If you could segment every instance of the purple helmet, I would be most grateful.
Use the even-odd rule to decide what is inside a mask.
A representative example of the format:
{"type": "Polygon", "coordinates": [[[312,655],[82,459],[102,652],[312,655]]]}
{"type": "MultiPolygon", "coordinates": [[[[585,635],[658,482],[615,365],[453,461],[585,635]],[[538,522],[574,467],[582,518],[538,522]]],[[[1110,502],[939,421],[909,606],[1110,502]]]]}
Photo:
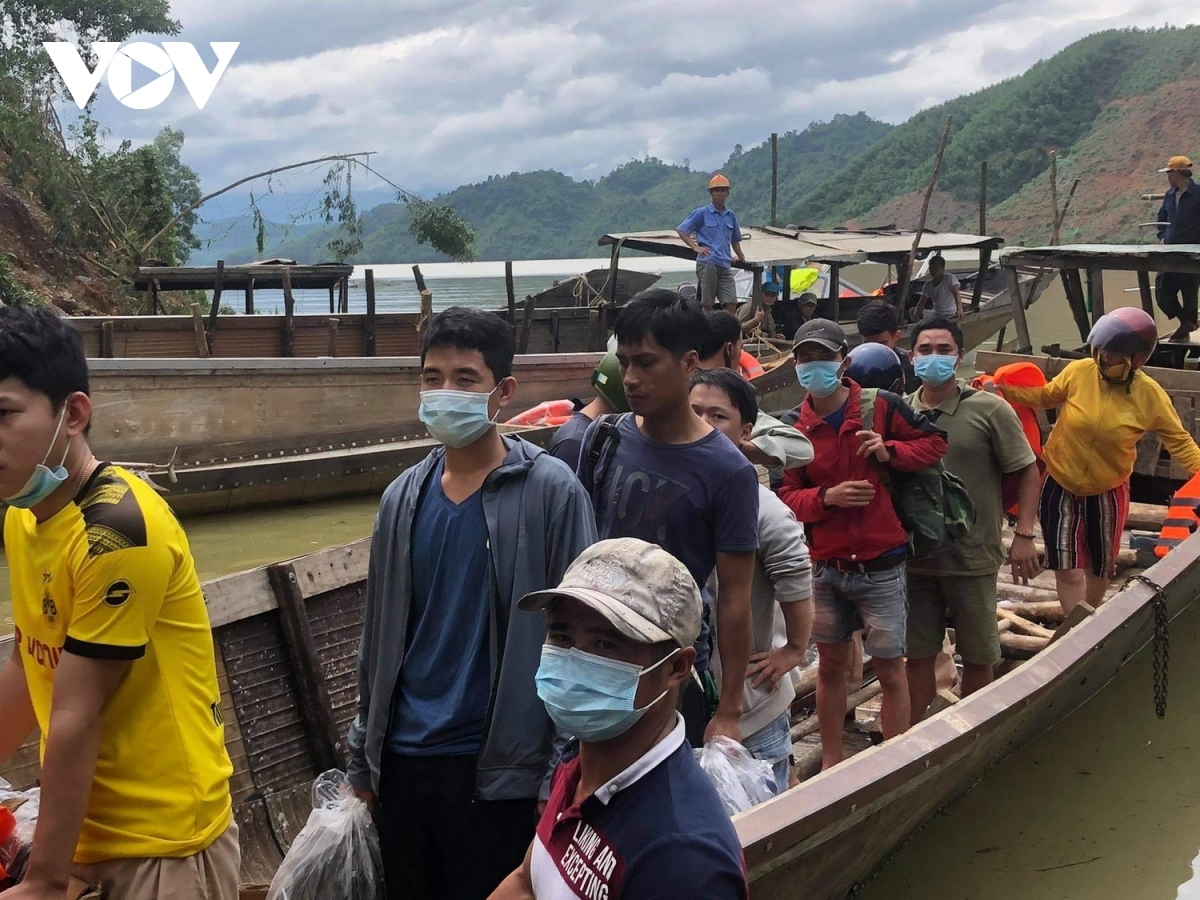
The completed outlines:
{"type": "Polygon", "coordinates": [[[1087,338],[1087,344],[1095,350],[1105,351],[1129,357],[1134,371],[1144,365],[1154,350],[1158,339],[1157,331],[1153,318],[1143,310],[1131,307],[1122,307],[1100,317],[1091,330],[1087,338]]]}

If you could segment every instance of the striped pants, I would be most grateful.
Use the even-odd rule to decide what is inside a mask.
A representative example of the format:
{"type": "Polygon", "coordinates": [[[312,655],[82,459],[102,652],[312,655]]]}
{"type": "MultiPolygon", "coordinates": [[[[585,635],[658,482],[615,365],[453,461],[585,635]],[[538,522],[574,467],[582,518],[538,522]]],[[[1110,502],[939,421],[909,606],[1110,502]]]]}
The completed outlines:
{"type": "Polygon", "coordinates": [[[1080,497],[1066,490],[1047,473],[1040,496],[1039,517],[1046,548],[1047,568],[1051,570],[1088,569],[1097,577],[1112,578],[1116,573],[1116,559],[1129,509],[1129,480],[1111,490],[1100,494],[1080,497]]]}

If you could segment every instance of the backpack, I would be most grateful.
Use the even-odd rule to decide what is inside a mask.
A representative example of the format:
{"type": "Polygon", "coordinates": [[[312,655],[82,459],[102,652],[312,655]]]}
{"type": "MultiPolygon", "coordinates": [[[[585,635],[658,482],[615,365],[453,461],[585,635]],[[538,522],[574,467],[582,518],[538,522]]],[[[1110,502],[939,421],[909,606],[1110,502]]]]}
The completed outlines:
{"type": "Polygon", "coordinates": [[[627,412],[600,415],[596,420],[595,425],[582,450],[581,460],[586,461],[587,471],[592,472],[592,484],[591,497],[598,527],[601,523],[602,513],[602,505],[599,501],[603,494],[603,483],[610,463],[619,445],[620,437],[618,430],[621,423],[633,413],[627,412]]]}
{"type": "MultiPolygon", "coordinates": [[[[947,470],[941,460],[925,469],[914,472],[899,472],[886,467],[872,456],[882,484],[891,497],[898,516],[910,536],[910,557],[921,558],[931,555],[965,536],[975,524],[976,511],[963,482],[947,470]]],[[[861,393],[863,428],[874,430],[875,408],[878,393],[877,389],[863,389],[861,393]]],[[[937,415],[930,417],[935,422],[937,415]]]]}

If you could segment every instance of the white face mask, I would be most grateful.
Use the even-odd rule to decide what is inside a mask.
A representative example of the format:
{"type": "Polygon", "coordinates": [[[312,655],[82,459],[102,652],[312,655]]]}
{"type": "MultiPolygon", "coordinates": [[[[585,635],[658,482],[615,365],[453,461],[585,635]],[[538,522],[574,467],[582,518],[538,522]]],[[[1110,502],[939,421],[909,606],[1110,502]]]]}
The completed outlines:
{"type": "Polygon", "coordinates": [[[489,393],[443,389],[423,391],[420,396],[419,418],[427,427],[432,437],[448,447],[458,449],[465,447],[477,440],[491,428],[495,420],[489,413],[490,398],[499,388],[499,384],[489,393]]]}

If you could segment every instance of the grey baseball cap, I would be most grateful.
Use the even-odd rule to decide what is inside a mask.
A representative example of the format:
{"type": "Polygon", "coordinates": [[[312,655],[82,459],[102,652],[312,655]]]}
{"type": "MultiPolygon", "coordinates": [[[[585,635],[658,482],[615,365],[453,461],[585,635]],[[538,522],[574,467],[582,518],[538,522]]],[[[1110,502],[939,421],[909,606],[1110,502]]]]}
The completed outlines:
{"type": "Polygon", "coordinates": [[[641,643],[656,643],[672,640],[682,647],[691,646],[700,635],[702,602],[698,587],[686,567],[659,546],[634,538],[618,538],[598,542],[583,552],[568,568],[557,587],[528,594],[519,601],[518,608],[528,611],[544,609],[557,597],[570,597],[583,603],[602,615],[623,635],[641,643]]]}
{"type": "Polygon", "coordinates": [[[793,343],[793,350],[805,343],[815,343],[835,352],[845,352],[847,348],[847,339],[844,329],[837,323],[831,320],[820,318],[814,318],[800,326],[795,333],[793,343]]]}

